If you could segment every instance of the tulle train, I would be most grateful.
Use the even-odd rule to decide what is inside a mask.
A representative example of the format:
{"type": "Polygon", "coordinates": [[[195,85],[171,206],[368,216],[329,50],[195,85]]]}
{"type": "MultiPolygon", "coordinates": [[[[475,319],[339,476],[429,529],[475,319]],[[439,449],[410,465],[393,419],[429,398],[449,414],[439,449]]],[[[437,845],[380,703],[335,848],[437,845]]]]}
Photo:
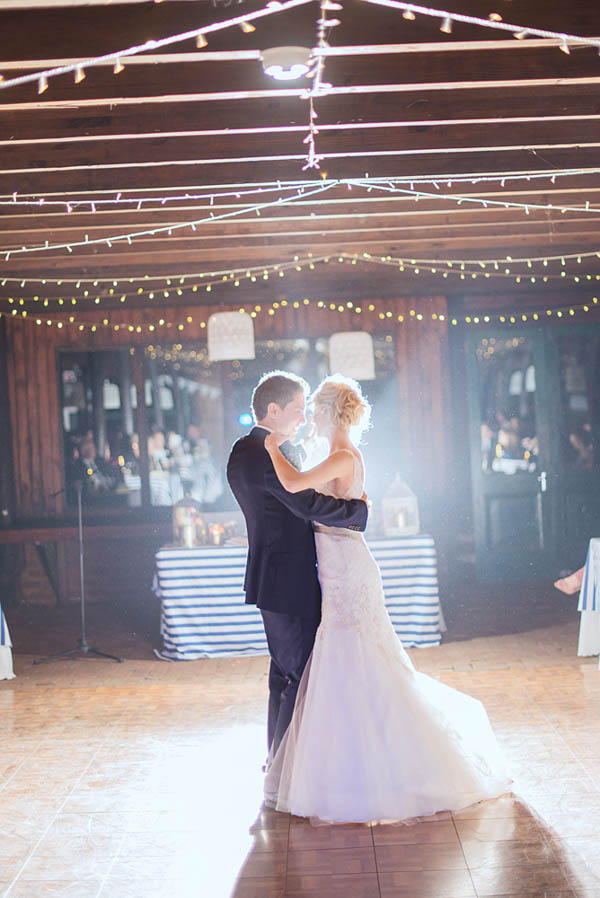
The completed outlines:
{"type": "Polygon", "coordinates": [[[395,634],[378,647],[354,629],[320,628],[311,658],[300,683],[294,718],[270,766],[265,781],[265,797],[276,809],[311,818],[316,822],[377,822],[407,820],[446,810],[455,811],[507,791],[510,782],[485,710],[480,702],[416,671],[395,634]]]}

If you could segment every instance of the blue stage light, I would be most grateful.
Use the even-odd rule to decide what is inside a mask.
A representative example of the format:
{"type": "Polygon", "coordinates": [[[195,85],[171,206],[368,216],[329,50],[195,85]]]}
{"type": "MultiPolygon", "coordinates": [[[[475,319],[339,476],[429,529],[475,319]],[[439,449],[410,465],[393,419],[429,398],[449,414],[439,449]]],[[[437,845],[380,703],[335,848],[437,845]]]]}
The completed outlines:
{"type": "Polygon", "coordinates": [[[239,423],[243,426],[250,426],[252,423],[252,416],[248,413],[242,413],[238,419],[239,423]]]}

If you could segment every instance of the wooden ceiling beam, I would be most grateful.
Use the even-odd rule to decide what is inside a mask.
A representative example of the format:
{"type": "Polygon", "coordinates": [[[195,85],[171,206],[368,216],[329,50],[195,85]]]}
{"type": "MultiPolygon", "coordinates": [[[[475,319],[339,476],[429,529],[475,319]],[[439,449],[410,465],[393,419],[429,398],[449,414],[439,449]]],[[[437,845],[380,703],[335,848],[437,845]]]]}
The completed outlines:
{"type": "MultiPolygon", "coordinates": [[[[48,89],[38,97],[35,84],[0,90],[0,196],[103,198],[132,191],[145,200],[142,208],[107,207],[59,213],[56,207],[17,209],[0,206],[0,247],[110,236],[244,208],[250,197],[159,204],[162,195],[188,192],[190,183],[217,194],[220,184],[304,181],[318,189],[322,178],[394,177],[473,178],[481,173],[544,172],[544,181],[440,185],[440,191],[535,203],[594,203],[600,199],[600,177],[591,173],[550,183],[552,168],[596,168],[599,159],[600,73],[596,52],[588,46],[562,55],[554,43],[512,41],[485,29],[456,24],[452,37],[439,34],[439,21],[422,16],[410,24],[396,11],[347,0],[325,66],[325,79],[334,85],[330,95],[317,98],[321,171],[305,170],[308,105],[297,89],[307,83],[278,84],[264,77],[259,60],[260,48],[293,42],[314,45],[316,4],[265,19],[252,35],[235,28],[210,36],[207,55],[195,50],[192,40],[172,46],[172,51],[129,61],[119,76],[108,67],[87,67],[85,81],[75,86],[71,74],[49,79],[48,89]]],[[[2,257],[2,274],[104,275],[224,269],[243,260],[257,266],[307,253],[348,251],[401,256],[478,257],[599,251],[600,227],[593,215],[474,207],[443,199],[412,200],[342,187],[255,215],[174,231],[171,238],[159,236],[88,247],[2,257]]],[[[117,8],[0,11],[0,58],[8,61],[5,78],[53,59],[91,56],[198,27],[198,22],[224,20],[239,10],[176,1],[162,4],[129,4],[117,8]]],[[[383,290],[403,288],[470,291],[470,282],[404,274],[401,281],[391,268],[342,265],[306,279],[306,289],[350,290],[357,272],[359,293],[375,282],[383,290]]],[[[597,30],[597,8],[590,0],[566,6],[563,0],[497,0],[504,19],[593,36],[597,30]]],[[[481,14],[481,0],[460,0],[460,11],[481,14]]],[[[244,11],[262,8],[265,0],[244,0],[244,11]]],[[[588,274],[600,270],[600,259],[584,262],[588,274]]],[[[224,302],[236,302],[240,293],[228,287],[224,302]]],[[[523,290],[512,282],[489,290],[523,290]]],[[[275,195],[257,194],[258,201],[275,195]]]]}
{"type": "MultiPolygon", "coordinates": [[[[453,227],[463,229],[485,227],[506,226],[523,219],[523,209],[513,207],[484,206],[445,203],[435,207],[433,201],[416,201],[406,199],[402,207],[374,209],[370,211],[356,207],[346,209],[325,205],[315,213],[295,207],[287,210],[279,209],[265,210],[259,219],[252,213],[245,218],[225,219],[216,222],[206,221],[196,228],[213,233],[256,233],[275,228],[283,233],[292,229],[300,229],[309,224],[314,227],[331,227],[349,222],[377,227],[392,223],[397,226],[416,227],[453,227]]],[[[9,240],[17,244],[79,238],[86,233],[90,240],[98,236],[124,234],[139,230],[162,227],[171,227],[207,216],[210,208],[208,204],[200,210],[156,210],[156,216],[126,211],[115,219],[112,213],[73,213],[69,215],[49,215],[45,217],[2,216],[1,239],[3,243],[9,240]]],[[[587,221],[600,228],[600,196],[591,197],[591,210],[572,211],[562,214],[558,211],[529,208],[529,220],[563,225],[566,221],[587,221]]],[[[530,197],[522,202],[535,204],[536,200],[530,197]]],[[[221,208],[215,205],[216,214],[221,208]]]]}
{"type": "Polygon", "coordinates": [[[315,256],[344,250],[349,252],[370,251],[372,247],[379,247],[383,253],[407,258],[415,255],[446,258],[459,251],[478,257],[500,257],[504,254],[516,255],[526,246],[545,246],[544,253],[553,255],[566,252],[600,251],[597,232],[586,228],[567,228],[559,235],[553,235],[541,222],[538,226],[523,223],[521,228],[514,227],[506,234],[500,233],[493,235],[477,232],[468,236],[443,229],[439,232],[399,231],[395,229],[349,229],[334,231],[320,231],[289,234],[282,239],[276,234],[247,239],[240,239],[234,244],[223,237],[192,240],[173,237],[166,241],[160,238],[138,238],[132,248],[123,242],[114,242],[112,247],[96,245],[87,250],[77,246],[70,255],[63,250],[34,253],[14,254],[1,266],[5,277],[12,271],[19,273],[34,266],[41,272],[53,272],[56,277],[69,270],[127,265],[133,268],[138,265],[156,264],[163,259],[167,265],[204,263],[210,267],[238,264],[240,258],[252,258],[258,266],[264,258],[293,258],[294,254],[312,252],[315,256]]]}
{"type": "MultiPolygon", "coordinates": [[[[395,233],[425,231],[433,238],[436,233],[458,231],[467,239],[485,229],[493,231],[495,237],[511,229],[522,230],[525,212],[518,210],[498,210],[490,209],[473,212],[460,208],[456,214],[444,213],[436,216],[425,212],[415,212],[413,216],[392,214],[354,215],[328,215],[284,218],[270,217],[239,219],[233,221],[209,222],[197,226],[194,232],[186,227],[174,230],[169,237],[166,232],[154,236],[135,238],[136,242],[150,239],[159,244],[185,241],[193,244],[216,240],[249,242],[276,236],[283,238],[321,234],[326,229],[328,234],[365,233],[376,231],[395,233]]],[[[46,240],[51,244],[72,244],[83,241],[106,240],[116,243],[120,237],[134,230],[144,231],[143,224],[135,228],[123,225],[116,227],[108,223],[83,229],[74,226],[24,230],[7,229],[2,232],[0,252],[23,246],[43,246],[46,240]]],[[[526,217],[529,229],[544,228],[556,238],[572,230],[583,233],[598,232],[600,228],[600,210],[596,215],[571,213],[549,215],[542,210],[533,209],[526,217]]],[[[178,222],[172,218],[161,222],[147,223],[146,228],[177,228],[178,222]]]]}
{"type": "MultiPolygon", "coordinates": [[[[169,111],[168,118],[162,117],[155,107],[136,106],[134,116],[131,109],[122,106],[73,110],[58,108],[47,109],[40,105],[34,109],[5,108],[2,113],[3,137],[8,140],[21,139],[30,140],[66,137],[76,138],[114,136],[184,131],[199,128],[209,130],[225,125],[230,128],[267,127],[281,127],[305,124],[305,104],[277,96],[268,100],[247,101],[238,105],[216,101],[199,107],[192,101],[175,104],[169,111]]],[[[509,117],[564,115],[571,116],[600,114],[600,100],[596,85],[578,86],[576,91],[562,87],[539,88],[535,94],[535,101],[521,89],[510,91],[504,89],[463,91],[459,99],[445,93],[438,96],[411,91],[401,95],[385,94],[372,98],[369,108],[360,111],[353,96],[322,97],[318,101],[320,123],[328,123],[361,121],[406,122],[408,127],[423,128],[437,121],[492,118],[501,121],[509,117]]]]}
{"type": "MultiPolygon", "coordinates": [[[[277,100],[283,98],[293,101],[303,100],[306,88],[248,88],[248,79],[241,78],[239,89],[193,91],[189,79],[181,83],[179,92],[159,93],[156,86],[145,79],[133,93],[112,83],[112,93],[100,88],[82,89],[81,85],[57,85],[49,97],[47,91],[39,98],[32,88],[15,88],[9,100],[8,93],[0,93],[0,113],[18,110],[34,112],[42,108],[49,110],[88,110],[104,106],[112,107],[144,105],[171,106],[181,103],[244,102],[277,100]]],[[[332,85],[327,94],[330,98],[348,96],[356,98],[382,94],[400,95],[411,91],[424,95],[439,92],[458,93],[481,90],[527,90],[531,92],[552,87],[567,87],[573,91],[598,85],[600,81],[596,66],[592,73],[575,77],[559,77],[555,76],[523,78],[499,78],[455,80],[400,81],[396,72],[393,80],[374,83],[367,77],[361,82],[340,86],[332,85]]],[[[166,79],[159,86],[173,88],[172,79],[166,79]]]]}
{"type": "MultiPolygon", "coordinates": [[[[35,198],[27,205],[22,204],[29,195],[19,193],[17,203],[13,202],[12,194],[0,195],[0,214],[6,219],[35,218],[45,221],[64,214],[66,201],[81,204],[74,207],[73,213],[81,222],[96,221],[96,216],[134,216],[134,220],[141,220],[154,213],[187,215],[189,211],[208,209],[213,211],[253,207],[256,196],[274,199],[283,191],[292,192],[297,189],[293,183],[262,182],[260,194],[254,185],[189,185],[179,188],[137,190],[125,193],[121,199],[129,198],[129,203],[117,203],[113,191],[81,191],[75,195],[70,192],[46,193],[42,204],[35,198]],[[140,210],[135,209],[141,197],[144,202],[140,210]],[[96,212],[90,213],[91,202],[96,203],[96,212]],[[170,198],[167,203],[162,202],[162,197],[170,198]]],[[[533,203],[584,204],[586,200],[592,201],[600,189],[600,166],[594,171],[561,175],[552,169],[543,171],[539,178],[531,171],[516,172],[496,180],[485,180],[492,174],[488,172],[473,172],[460,182],[455,175],[439,175],[435,183],[399,181],[399,188],[421,190],[431,194],[431,199],[421,198],[423,209],[442,207],[448,201],[448,209],[454,208],[449,197],[463,197],[520,200],[533,203]]],[[[390,208],[412,206],[415,199],[408,194],[389,192],[357,185],[350,192],[343,183],[321,195],[300,197],[291,207],[283,206],[278,209],[277,215],[295,214],[294,209],[318,210],[324,207],[350,209],[358,214],[371,207],[376,210],[384,205],[390,208]]]]}
{"type": "MultiPolygon", "coordinates": [[[[163,3],[136,3],[112,7],[95,4],[61,10],[37,8],[8,10],[2,14],[3,26],[0,47],[4,59],[28,58],[34,53],[42,58],[80,54],[87,56],[99,55],[137,44],[144,40],[161,38],[193,29],[210,22],[228,20],[237,10],[208,3],[173,2],[163,3]]],[[[447,42],[459,40],[497,40],[499,32],[455,22],[452,37],[440,36],[438,20],[419,15],[413,23],[405,21],[399,11],[380,8],[353,0],[348,0],[340,16],[341,24],[335,31],[335,43],[342,45],[378,43],[384,34],[387,42],[447,42]]],[[[303,46],[312,46],[315,38],[317,12],[312,4],[308,7],[279,12],[260,22],[254,34],[242,34],[237,27],[211,36],[209,49],[260,49],[266,45],[279,46],[289,43],[289,35],[294,33],[294,41],[303,46]]],[[[559,0],[517,0],[510,2],[498,0],[504,18],[517,24],[542,26],[550,30],[593,36],[598,32],[597,7],[591,0],[583,0],[569,5],[559,0]]],[[[460,13],[482,16],[481,0],[460,0],[460,13]]],[[[264,0],[247,1],[243,8],[247,12],[264,7],[264,0]]],[[[193,49],[193,42],[175,45],[179,49],[193,49]]]]}
{"type": "MultiPolygon", "coordinates": [[[[38,138],[10,139],[0,140],[0,147],[10,148],[35,147],[39,159],[40,146],[48,144],[47,159],[51,162],[52,154],[66,156],[70,154],[81,156],[81,152],[74,149],[76,144],[89,148],[90,155],[94,153],[94,144],[100,142],[119,150],[122,154],[129,153],[135,144],[136,152],[147,142],[163,147],[165,139],[189,147],[192,141],[205,143],[207,138],[230,139],[238,142],[240,138],[249,141],[265,136],[280,139],[282,135],[290,136],[305,135],[307,128],[306,123],[281,125],[253,125],[237,128],[227,126],[210,128],[141,133],[103,134],[38,138]]],[[[555,132],[566,133],[568,125],[579,128],[592,126],[600,120],[600,113],[582,114],[569,113],[556,115],[540,115],[534,114],[519,116],[407,121],[392,121],[378,120],[354,122],[319,123],[319,133],[325,135],[359,135],[375,133],[382,129],[399,129],[398,139],[406,137],[406,132],[425,131],[444,128],[448,131],[457,129],[486,128],[500,126],[504,129],[528,126],[533,132],[542,127],[551,126],[555,132]]],[[[8,156],[3,152],[2,164],[8,164],[8,156]]],[[[599,133],[596,126],[593,133],[599,133]]]]}
{"type": "MultiPolygon", "coordinates": [[[[117,169],[93,168],[85,165],[81,170],[67,169],[35,173],[0,174],[0,194],[50,194],[68,189],[75,195],[81,191],[98,190],[121,191],[163,187],[170,190],[195,180],[206,185],[223,183],[228,178],[235,182],[296,181],[307,177],[302,169],[305,157],[301,151],[288,160],[276,160],[266,154],[262,161],[250,158],[225,167],[221,159],[214,162],[191,160],[188,165],[177,162],[164,166],[157,165],[147,168],[133,164],[117,169]]],[[[438,150],[409,156],[379,156],[372,154],[369,159],[363,155],[326,158],[321,164],[321,172],[326,172],[329,178],[363,178],[367,173],[371,178],[408,177],[448,177],[485,171],[498,172],[547,170],[549,166],[556,168],[594,168],[598,163],[597,141],[594,145],[579,145],[512,148],[508,150],[490,147],[484,154],[478,154],[469,149],[452,154],[438,150]]],[[[317,171],[314,175],[315,187],[322,182],[317,171]]]]}
{"type": "MultiPolygon", "coordinates": [[[[132,167],[141,170],[144,166],[154,168],[175,163],[200,165],[207,164],[236,165],[248,159],[269,163],[282,157],[302,159],[305,153],[301,142],[308,128],[305,122],[294,133],[246,134],[222,134],[210,141],[201,136],[167,140],[164,136],[149,138],[143,141],[104,141],[99,155],[97,145],[85,143],[75,147],[68,143],[52,143],[41,148],[37,143],[26,147],[5,145],[1,151],[0,175],[37,173],[43,175],[58,171],[83,170],[88,166],[95,171],[132,167]]],[[[476,124],[470,127],[452,124],[408,130],[383,124],[376,128],[362,129],[360,124],[343,129],[334,126],[330,129],[320,129],[317,141],[319,155],[327,160],[361,155],[369,159],[380,155],[412,156],[436,152],[450,154],[534,150],[542,152],[555,147],[565,149],[595,148],[599,146],[600,129],[596,115],[592,120],[557,122],[544,121],[476,124]],[[385,137],[385,151],[380,149],[385,137]]]]}
{"type": "MultiPolygon", "coordinates": [[[[438,53],[444,54],[453,53],[493,52],[501,50],[517,51],[529,56],[533,51],[542,50],[546,52],[562,47],[560,39],[542,38],[527,38],[516,41],[512,38],[490,38],[483,40],[457,41],[449,40],[430,42],[389,44],[384,43],[318,47],[313,48],[313,56],[325,59],[389,55],[393,56],[438,53]]],[[[138,55],[130,55],[124,58],[125,66],[172,65],[218,63],[237,63],[262,60],[261,51],[257,49],[214,51],[204,49],[191,52],[169,51],[168,46],[163,53],[144,52],[138,55]]],[[[2,65],[3,71],[9,73],[47,70],[85,65],[91,57],[79,56],[3,60],[2,65]]],[[[113,67],[113,61],[109,59],[94,63],[94,68],[113,67]]],[[[571,50],[589,48],[583,40],[570,43],[571,50]]],[[[3,10],[8,0],[3,0],[3,10]]]]}

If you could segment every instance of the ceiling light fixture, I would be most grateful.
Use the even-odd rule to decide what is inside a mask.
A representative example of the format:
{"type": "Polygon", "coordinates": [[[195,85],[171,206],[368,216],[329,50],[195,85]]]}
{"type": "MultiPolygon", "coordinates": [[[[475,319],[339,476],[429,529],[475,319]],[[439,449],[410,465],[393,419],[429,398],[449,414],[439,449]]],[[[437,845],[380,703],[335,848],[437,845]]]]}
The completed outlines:
{"type": "Polygon", "coordinates": [[[261,57],[264,73],[277,80],[294,80],[307,75],[310,71],[311,49],[295,46],[284,46],[271,48],[261,51],[261,57]]]}

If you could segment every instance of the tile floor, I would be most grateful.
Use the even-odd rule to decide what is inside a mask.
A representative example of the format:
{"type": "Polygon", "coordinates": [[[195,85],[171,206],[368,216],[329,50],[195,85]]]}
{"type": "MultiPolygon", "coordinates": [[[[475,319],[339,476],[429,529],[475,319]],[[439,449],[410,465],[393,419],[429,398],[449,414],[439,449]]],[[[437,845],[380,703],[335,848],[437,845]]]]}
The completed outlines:
{"type": "Polygon", "coordinates": [[[137,657],[122,664],[84,658],[33,667],[32,656],[15,654],[16,680],[0,682],[0,895],[15,898],[98,898],[383,898],[517,898],[600,898],[600,673],[596,660],[575,657],[577,616],[564,614],[558,622],[525,632],[451,642],[434,649],[410,652],[419,668],[483,700],[515,776],[515,794],[453,816],[446,814],[409,826],[344,826],[312,828],[306,821],[261,808],[261,765],[263,761],[267,662],[264,657],[171,664],[137,657]]]}

